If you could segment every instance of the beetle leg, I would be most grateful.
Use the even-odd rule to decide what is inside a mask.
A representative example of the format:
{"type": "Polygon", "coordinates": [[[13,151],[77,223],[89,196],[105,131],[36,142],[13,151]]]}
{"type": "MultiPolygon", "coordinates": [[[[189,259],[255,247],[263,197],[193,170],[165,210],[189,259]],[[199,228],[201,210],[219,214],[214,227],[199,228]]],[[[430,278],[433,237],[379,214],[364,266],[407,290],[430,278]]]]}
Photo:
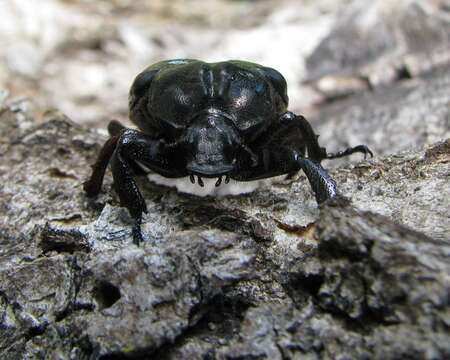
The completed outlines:
{"type": "Polygon", "coordinates": [[[183,170],[179,171],[175,169],[185,169],[185,164],[179,164],[182,158],[176,151],[176,145],[167,144],[163,141],[153,139],[135,130],[127,129],[117,122],[112,121],[110,126],[113,136],[105,143],[93,168],[93,172],[89,180],[84,183],[84,189],[88,196],[96,196],[100,191],[106,168],[110,159],[114,182],[114,187],[122,205],[127,208],[134,222],[132,233],[134,242],[138,244],[143,240],[141,232],[142,213],[147,213],[146,203],[134,180],[134,176],[145,172],[138,162],[166,177],[182,177],[187,175],[183,170]]]}
{"type": "Polygon", "coordinates": [[[354,153],[359,152],[364,154],[364,160],[369,155],[373,157],[372,151],[365,145],[358,145],[354,147],[350,147],[342,151],[335,153],[327,153],[326,148],[320,147],[317,140],[319,136],[315,134],[311,126],[307,120],[302,116],[296,116],[296,120],[299,121],[299,124],[302,129],[307,135],[307,141],[308,157],[315,160],[320,162],[323,159],[333,159],[348,156],[354,153]]]}
{"type": "Polygon", "coordinates": [[[371,150],[365,145],[359,145],[357,146],[348,148],[342,151],[340,151],[336,153],[328,153],[326,157],[326,159],[333,159],[347,156],[354,153],[359,152],[360,152],[364,154],[364,158],[365,160],[368,154],[373,158],[373,154],[371,150]]]}
{"type": "Polygon", "coordinates": [[[324,168],[317,162],[306,159],[298,159],[300,165],[302,169],[305,173],[311,185],[313,191],[315,195],[316,200],[318,204],[322,203],[336,196],[337,192],[336,182],[335,182],[324,168]]]}
{"type": "Polygon", "coordinates": [[[112,155],[116,147],[119,137],[120,136],[114,136],[108,139],[101,150],[96,162],[93,166],[93,171],[91,176],[83,185],[84,190],[89,198],[97,195],[100,191],[106,169],[112,155]]]}
{"type": "MultiPolygon", "coordinates": [[[[126,129],[126,127],[116,120],[112,120],[108,125],[108,130],[111,137],[106,142],[103,146],[97,159],[95,164],[93,166],[93,171],[91,176],[83,185],[84,190],[89,198],[97,195],[100,191],[106,169],[109,162],[113,154],[122,131],[126,129]]],[[[145,174],[138,166],[133,166],[133,169],[136,174],[145,174]]]]}
{"type": "Polygon", "coordinates": [[[310,124],[304,117],[300,115],[296,115],[289,112],[285,114],[291,114],[295,116],[293,120],[304,136],[303,136],[306,146],[308,154],[308,158],[318,162],[327,157],[326,149],[320,146],[318,142],[318,135],[316,135],[310,124]]]}
{"type": "Polygon", "coordinates": [[[188,175],[183,170],[179,171],[175,169],[183,169],[186,167],[179,163],[181,156],[177,155],[175,146],[168,145],[163,141],[153,139],[146,135],[135,130],[127,129],[121,133],[116,149],[112,157],[112,161],[111,165],[113,176],[115,190],[119,197],[122,206],[126,207],[134,221],[133,230],[133,240],[138,245],[143,239],[141,231],[142,213],[147,213],[147,209],[145,201],[133,177],[136,173],[133,169],[141,164],[147,168],[167,177],[180,177],[188,175]]]}
{"type": "Polygon", "coordinates": [[[257,165],[252,167],[250,161],[239,164],[237,169],[230,176],[234,179],[240,181],[251,181],[298,172],[300,170],[304,171],[310,183],[316,199],[319,204],[335,196],[337,192],[336,183],[318,161],[303,157],[299,152],[284,147],[270,148],[265,147],[259,151],[258,156],[261,160],[257,165]]]}
{"type": "Polygon", "coordinates": [[[373,154],[369,148],[365,145],[360,145],[343,150],[336,153],[327,153],[326,149],[320,146],[318,142],[319,135],[316,135],[310,124],[303,116],[295,114],[291,112],[286,112],[280,118],[282,125],[282,131],[286,131],[289,127],[291,130],[295,127],[299,129],[303,135],[301,140],[305,142],[308,153],[308,158],[318,162],[320,162],[324,159],[333,159],[347,156],[357,152],[363,153],[365,158],[369,155],[373,158],[373,154]]]}
{"type": "Polygon", "coordinates": [[[127,208],[134,221],[132,233],[134,242],[138,245],[142,240],[142,236],[140,228],[142,220],[142,212],[147,213],[147,209],[145,201],[133,178],[133,173],[128,160],[125,156],[123,149],[119,145],[114,153],[111,166],[114,180],[114,188],[119,197],[121,205],[127,208]]]}

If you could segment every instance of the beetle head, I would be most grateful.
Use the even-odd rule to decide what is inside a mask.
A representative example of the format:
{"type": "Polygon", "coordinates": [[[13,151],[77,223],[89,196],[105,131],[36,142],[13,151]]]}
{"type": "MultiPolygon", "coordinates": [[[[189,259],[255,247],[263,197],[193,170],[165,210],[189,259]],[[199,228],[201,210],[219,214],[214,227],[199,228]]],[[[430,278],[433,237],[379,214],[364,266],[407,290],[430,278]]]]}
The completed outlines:
{"type": "Polygon", "coordinates": [[[184,145],[186,150],[187,170],[192,174],[205,177],[216,177],[228,174],[234,169],[239,151],[242,147],[241,140],[237,131],[226,114],[216,111],[203,111],[195,116],[192,120],[191,125],[186,129],[184,145]]]}

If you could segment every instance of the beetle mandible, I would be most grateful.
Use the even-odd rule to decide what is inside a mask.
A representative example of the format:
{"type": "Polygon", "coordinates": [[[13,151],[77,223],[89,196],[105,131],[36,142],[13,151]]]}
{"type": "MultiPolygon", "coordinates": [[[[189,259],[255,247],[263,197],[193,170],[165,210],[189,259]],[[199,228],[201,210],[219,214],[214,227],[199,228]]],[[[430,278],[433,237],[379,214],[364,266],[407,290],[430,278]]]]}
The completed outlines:
{"type": "Polygon", "coordinates": [[[178,59],[159,62],[148,67],[135,78],[129,94],[129,117],[139,130],[127,128],[113,120],[108,127],[111,136],[101,150],[89,180],[84,183],[84,189],[88,196],[96,196],[100,191],[106,167],[111,160],[114,185],[122,206],[127,208],[134,221],[132,233],[134,242],[138,245],[143,239],[141,231],[142,214],[147,212],[146,202],[132,177],[149,170],[166,178],[189,178],[191,182],[203,186],[203,177],[216,179],[216,187],[233,179],[241,183],[304,171],[319,204],[336,195],[336,183],[321,165],[322,160],[346,156],[356,152],[373,155],[366,145],[360,145],[335,153],[328,153],[324,147],[320,147],[316,136],[309,122],[302,116],[288,111],[287,83],[283,76],[275,69],[249,62],[235,60],[212,63],[188,59],[178,59]]]}

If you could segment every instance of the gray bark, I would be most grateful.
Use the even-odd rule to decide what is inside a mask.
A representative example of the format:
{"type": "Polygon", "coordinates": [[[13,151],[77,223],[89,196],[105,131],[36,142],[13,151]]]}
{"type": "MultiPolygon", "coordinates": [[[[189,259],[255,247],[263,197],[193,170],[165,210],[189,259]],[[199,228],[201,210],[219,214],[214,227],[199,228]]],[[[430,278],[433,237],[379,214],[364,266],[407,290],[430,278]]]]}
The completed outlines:
{"type": "Polygon", "coordinates": [[[186,195],[138,178],[149,212],[143,220],[144,243],[138,248],[131,240],[131,220],[112,189],[112,177],[108,170],[100,196],[88,200],[81,189],[104,139],[98,132],[78,125],[57,111],[49,112],[41,120],[35,116],[32,101],[9,99],[0,91],[0,359],[444,359],[450,358],[450,275],[450,87],[448,57],[448,10],[443,1],[426,2],[377,0],[367,9],[358,7],[365,2],[352,2],[345,16],[311,56],[308,65],[311,81],[331,103],[324,103],[312,123],[322,145],[332,152],[347,146],[367,143],[377,156],[362,162],[354,155],[350,161],[323,162],[339,186],[339,197],[318,209],[306,177],[302,174],[289,181],[283,179],[250,194],[212,199],[186,195]],[[323,79],[335,85],[323,89],[323,79]]]}
{"type": "MultiPolygon", "coordinates": [[[[426,146],[422,132],[412,133],[411,143],[421,143],[422,147],[337,168],[332,171],[342,193],[336,200],[318,209],[304,174],[290,182],[282,181],[247,195],[223,197],[220,201],[187,195],[139,179],[150,212],[144,219],[143,231],[146,242],[139,247],[132,244],[130,218],[126,210],[119,207],[108,172],[102,194],[95,200],[86,199],[81,187],[104,139],[95,132],[79,126],[57,112],[48,113],[43,122],[37,123],[31,114],[28,102],[9,102],[1,109],[0,122],[0,224],[0,353],[2,358],[112,359],[126,357],[140,359],[351,359],[398,359],[402,358],[439,359],[449,358],[449,212],[450,139],[426,146]]],[[[420,112],[424,105],[418,101],[415,105],[420,112]]],[[[427,91],[425,86],[415,91],[427,91]]]]}

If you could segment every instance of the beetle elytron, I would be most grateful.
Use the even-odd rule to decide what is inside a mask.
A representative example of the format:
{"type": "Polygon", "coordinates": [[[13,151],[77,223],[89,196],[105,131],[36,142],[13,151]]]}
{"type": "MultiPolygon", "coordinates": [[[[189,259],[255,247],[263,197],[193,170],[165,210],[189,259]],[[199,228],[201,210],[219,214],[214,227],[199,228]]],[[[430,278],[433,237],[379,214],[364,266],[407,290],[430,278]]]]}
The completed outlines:
{"type": "Polygon", "coordinates": [[[159,62],[147,68],[135,78],[129,95],[129,112],[131,121],[137,125],[140,130],[126,128],[115,121],[109,124],[110,139],[105,143],[93,168],[92,177],[83,185],[88,197],[99,194],[106,168],[110,160],[115,188],[122,206],[126,207],[134,220],[133,237],[135,243],[142,241],[141,227],[142,213],[147,213],[146,204],[132,176],[142,173],[144,168],[168,178],[189,177],[194,184],[196,176],[199,187],[204,185],[202,178],[217,178],[216,186],[231,179],[239,181],[250,181],[288,174],[304,170],[319,204],[336,195],[336,183],[320,164],[322,160],[342,157],[357,152],[373,155],[365,145],[359,145],[334,154],[329,153],[318,144],[317,137],[308,122],[303,116],[287,111],[288,101],[286,81],[277,70],[241,60],[209,63],[196,60],[180,59],[159,62]]]}

